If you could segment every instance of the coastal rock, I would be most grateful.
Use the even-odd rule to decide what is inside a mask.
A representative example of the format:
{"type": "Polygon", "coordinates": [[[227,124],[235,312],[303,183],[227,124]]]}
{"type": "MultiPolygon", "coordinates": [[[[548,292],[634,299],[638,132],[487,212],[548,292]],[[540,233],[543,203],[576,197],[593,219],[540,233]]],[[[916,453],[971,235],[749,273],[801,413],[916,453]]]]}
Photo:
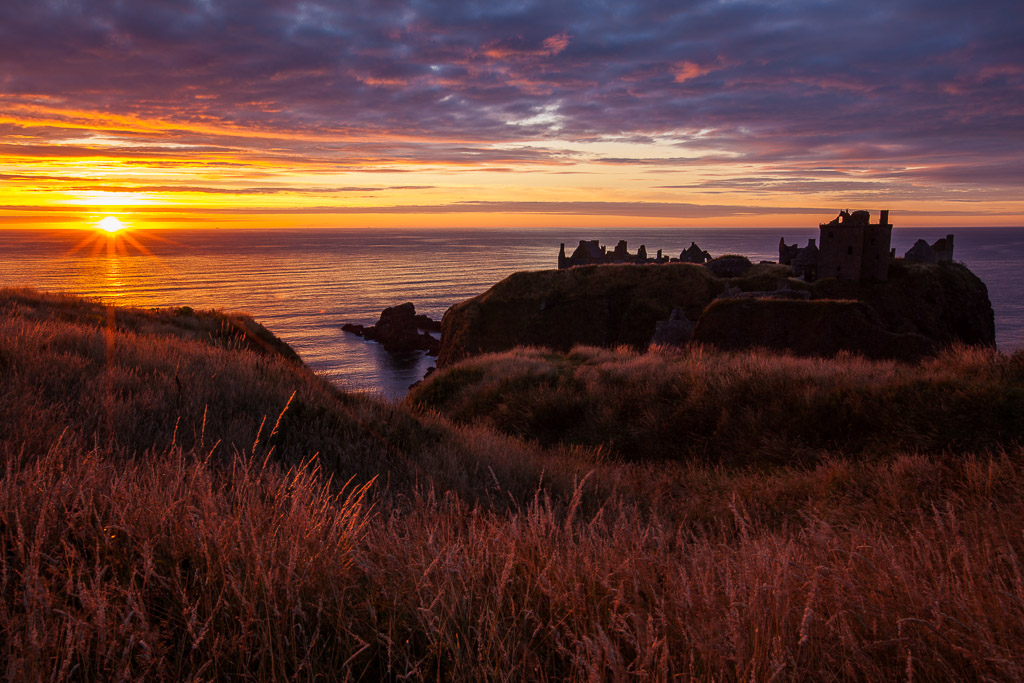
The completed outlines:
{"type": "MultiPolygon", "coordinates": [[[[812,355],[829,355],[844,349],[879,357],[916,357],[952,343],[992,346],[995,338],[993,313],[985,285],[963,265],[954,263],[913,264],[897,259],[890,264],[887,282],[856,282],[829,278],[810,283],[792,278],[791,267],[777,264],[754,265],[737,278],[718,278],[706,267],[676,263],[642,268],[608,265],[514,274],[478,296],[451,307],[444,317],[439,368],[473,355],[530,345],[565,351],[576,345],[648,347],[658,332],[658,321],[667,322],[675,307],[689,320],[698,320],[706,307],[728,288],[733,298],[722,301],[745,302],[768,336],[744,332],[728,333],[706,321],[702,334],[735,349],[736,339],[750,345],[765,345],[761,338],[771,341],[770,347],[812,355]],[[825,300],[860,301],[860,307],[827,306],[795,310],[773,308],[771,304],[817,304],[825,300]],[[788,321],[769,324],[766,319],[778,311],[788,321]],[[828,332],[814,349],[819,323],[828,332]],[[854,316],[848,330],[840,318],[844,315],[854,316]],[[848,344],[839,338],[844,329],[852,337],[848,344]],[[792,330],[784,335],[774,329],[788,325],[792,330]],[[893,347],[905,342],[906,354],[893,347]],[[882,333],[911,336],[893,338],[882,333]]],[[[669,330],[673,325],[662,325],[661,335],[677,334],[669,330]]],[[[725,309],[715,314],[728,317],[725,309]]]]}
{"type": "Polygon", "coordinates": [[[724,283],[703,266],[674,263],[640,268],[627,265],[584,266],[567,269],[512,274],[481,295],[455,305],[445,313],[438,366],[443,367],[468,356],[525,345],[543,346],[564,351],[578,344],[601,346],[628,345],[637,349],[645,349],[654,335],[657,321],[666,321],[676,306],[691,320],[724,288],[724,283]]]}
{"type": "Polygon", "coordinates": [[[694,323],[690,321],[679,307],[674,307],[668,321],[657,321],[655,331],[650,343],[652,345],[675,346],[682,346],[691,340],[694,329],[694,323]]]}
{"type": "Polygon", "coordinates": [[[914,333],[894,333],[886,330],[880,318],[870,305],[857,301],[825,300],[808,301],[779,299],[759,299],[723,298],[715,301],[704,310],[694,329],[693,341],[710,345],[723,350],[737,350],[759,348],[789,352],[803,356],[832,356],[841,351],[847,351],[875,359],[916,360],[936,352],[938,344],[922,335],[914,333]]]}
{"type": "Polygon", "coordinates": [[[995,346],[994,314],[985,283],[962,264],[951,262],[932,264],[911,263],[897,258],[889,265],[887,282],[851,282],[829,278],[814,282],[812,299],[856,299],[867,303],[879,316],[884,327],[891,332],[920,334],[941,345],[960,343],[970,345],[995,346]]]}
{"type": "Polygon", "coordinates": [[[441,333],[441,322],[434,320],[423,314],[418,314],[413,317],[416,328],[423,331],[441,333]]]}
{"type": "Polygon", "coordinates": [[[733,278],[743,276],[753,265],[747,257],[739,255],[725,255],[710,260],[706,263],[706,267],[712,271],[716,277],[725,278],[733,278]]]}
{"type": "Polygon", "coordinates": [[[382,344],[386,350],[392,353],[405,353],[418,350],[424,350],[435,356],[440,349],[440,340],[421,329],[440,330],[440,323],[422,315],[417,315],[413,303],[407,302],[402,304],[384,309],[375,325],[367,327],[354,324],[347,324],[342,327],[343,330],[382,344]]]}

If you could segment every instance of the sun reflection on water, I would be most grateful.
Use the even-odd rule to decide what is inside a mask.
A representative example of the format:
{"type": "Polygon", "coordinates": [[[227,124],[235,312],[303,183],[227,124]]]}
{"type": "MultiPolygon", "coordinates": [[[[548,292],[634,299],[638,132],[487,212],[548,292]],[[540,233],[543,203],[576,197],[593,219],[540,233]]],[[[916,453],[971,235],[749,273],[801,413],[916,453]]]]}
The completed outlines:
{"type": "Polygon", "coordinates": [[[104,259],[105,271],[104,286],[105,292],[105,296],[117,298],[119,299],[123,297],[123,272],[121,259],[117,254],[109,255],[104,259]]]}

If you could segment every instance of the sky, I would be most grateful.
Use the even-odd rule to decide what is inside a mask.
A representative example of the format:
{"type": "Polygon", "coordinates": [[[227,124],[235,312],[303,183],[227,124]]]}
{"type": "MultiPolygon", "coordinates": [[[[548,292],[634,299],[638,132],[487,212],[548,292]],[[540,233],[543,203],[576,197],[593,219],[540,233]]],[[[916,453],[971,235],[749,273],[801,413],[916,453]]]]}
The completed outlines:
{"type": "Polygon", "coordinates": [[[738,0],[553,0],[289,2],[278,0],[5,0],[0,5],[0,228],[86,227],[111,214],[136,227],[663,227],[672,226],[813,227],[844,209],[889,209],[895,226],[1024,225],[1024,4],[1020,0],[746,1],[738,0]]]}

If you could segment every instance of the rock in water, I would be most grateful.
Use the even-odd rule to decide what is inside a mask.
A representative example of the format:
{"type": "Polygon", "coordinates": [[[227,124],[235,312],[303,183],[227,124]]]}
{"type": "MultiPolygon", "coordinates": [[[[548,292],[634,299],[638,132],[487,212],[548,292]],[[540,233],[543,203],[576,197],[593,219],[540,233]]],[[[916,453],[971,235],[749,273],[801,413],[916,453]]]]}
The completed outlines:
{"type": "Polygon", "coordinates": [[[392,353],[404,353],[419,350],[424,350],[436,356],[440,347],[440,341],[429,334],[420,330],[425,327],[439,327],[439,323],[432,321],[425,316],[417,316],[413,303],[407,302],[402,304],[384,309],[375,325],[366,328],[356,325],[347,325],[342,328],[359,335],[359,329],[365,338],[382,344],[386,350],[392,353]]]}

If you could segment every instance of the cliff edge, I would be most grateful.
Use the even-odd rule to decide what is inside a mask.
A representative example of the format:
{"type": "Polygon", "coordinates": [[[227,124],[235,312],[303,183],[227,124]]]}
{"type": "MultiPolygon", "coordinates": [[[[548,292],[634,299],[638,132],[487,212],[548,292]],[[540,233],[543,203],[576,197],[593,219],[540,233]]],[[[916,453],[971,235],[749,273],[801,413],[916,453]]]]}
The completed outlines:
{"type": "Polygon", "coordinates": [[[679,307],[689,319],[694,321],[707,304],[723,291],[726,281],[715,277],[706,267],[689,264],[668,264],[657,266],[607,265],[578,267],[572,269],[514,273],[482,294],[451,307],[442,318],[442,341],[437,366],[444,366],[477,354],[504,350],[517,346],[537,345],[565,351],[578,344],[611,347],[624,344],[638,348],[645,347],[654,334],[656,321],[668,319],[674,307],[679,307]]]}
{"type": "Polygon", "coordinates": [[[807,355],[832,355],[842,349],[876,358],[916,359],[952,343],[995,346],[994,316],[985,284],[966,267],[958,263],[918,264],[895,260],[891,265],[887,282],[851,282],[829,278],[810,283],[793,277],[790,267],[760,263],[738,278],[717,277],[706,267],[688,264],[671,264],[654,266],[606,265],[513,274],[480,295],[451,307],[444,316],[438,366],[442,367],[474,355],[530,345],[566,351],[575,345],[647,347],[659,321],[668,320],[676,306],[696,325],[694,336],[699,342],[730,349],[762,346],[807,355]],[[808,301],[788,301],[771,298],[777,294],[799,294],[808,301]],[[710,305],[721,297],[737,297],[736,303],[710,305]]]}

